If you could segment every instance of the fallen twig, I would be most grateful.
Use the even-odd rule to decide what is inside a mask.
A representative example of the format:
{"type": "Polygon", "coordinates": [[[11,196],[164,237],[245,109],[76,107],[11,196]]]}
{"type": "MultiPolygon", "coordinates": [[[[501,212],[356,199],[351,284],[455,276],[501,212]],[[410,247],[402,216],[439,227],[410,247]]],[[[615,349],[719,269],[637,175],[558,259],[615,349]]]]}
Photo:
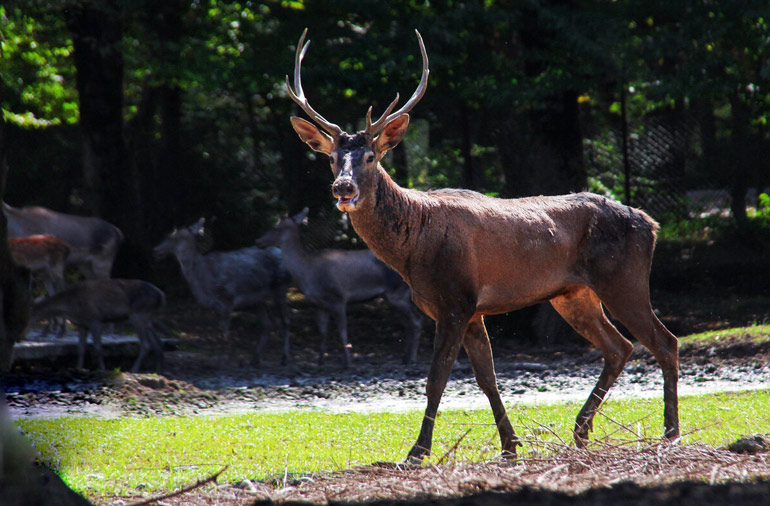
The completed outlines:
{"type": "Polygon", "coordinates": [[[471,431],[469,428],[454,444],[451,448],[449,448],[445,454],[437,461],[437,465],[443,464],[446,458],[453,452],[457,449],[462,441],[471,431]]]}
{"type": "Polygon", "coordinates": [[[229,466],[226,465],[216,473],[202,480],[198,480],[195,484],[186,487],[174,492],[138,502],[130,504],[129,506],[147,506],[162,500],[167,499],[181,495],[191,491],[211,482],[215,482],[219,476],[227,470],[229,466]]]}

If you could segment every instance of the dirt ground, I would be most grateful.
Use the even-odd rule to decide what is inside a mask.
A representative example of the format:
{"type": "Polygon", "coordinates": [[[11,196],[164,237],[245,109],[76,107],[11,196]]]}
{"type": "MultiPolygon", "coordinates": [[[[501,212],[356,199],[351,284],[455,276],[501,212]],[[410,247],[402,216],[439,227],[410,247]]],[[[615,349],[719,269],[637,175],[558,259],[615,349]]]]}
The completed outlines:
{"type": "MultiPolygon", "coordinates": [[[[333,410],[422,409],[432,334],[431,324],[426,320],[418,365],[401,365],[402,333],[382,301],[351,307],[350,323],[355,361],[349,371],[340,368],[341,347],[330,335],[327,365],[318,367],[318,344],[311,312],[300,295],[294,293],[291,304],[294,363],[281,367],[278,340],[275,336],[259,370],[250,363],[258,323],[247,313],[235,318],[231,340],[222,339],[216,329],[214,315],[188,300],[171,301],[162,321],[177,332],[179,344],[167,353],[165,374],[93,373],[41,362],[21,364],[3,382],[12,416],[52,416],[63,414],[110,416],[223,413],[259,409],[311,408],[333,410]]],[[[475,464],[453,462],[413,470],[395,465],[375,465],[339,473],[277,478],[273,482],[207,483],[181,495],[160,500],[164,505],[231,506],[270,502],[336,503],[340,502],[474,504],[516,501],[521,504],[593,504],[621,500],[630,504],[743,504],[770,492],[770,456],[766,439],[748,440],[741,454],[733,449],[642,441],[629,448],[596,443],[586,451],[566,446],[549,458],[475,464]]],[[[584,400],[602,368],[600,354],[588,346],[534,347],[530,343],[492,336],[501,391],[507,403],[567,398],[584,400]]],[[[770,384],[770,344],[756,344],[739,334],[724,335],[718,345],[681,347],[681,383],[683,391],[765,388],[770,384]]],[[[713,305],[707,302],[687,312],[677,308],[678,298],[660,296],[661,305],[673,313],[663,320],[678,333],[740,325],[770,317],[755,300],[751,304],[759,313],[720,311],[720,318],[709,318],[713,305]]],[[[639,347],[612,393],[615,397],[660,395],[662,387],[659,370],[649,353],[639,347]]],[[[488,406],[476,385],[467,359],[459,358],[441,407],[488,406]]],[[[128,505],[145,498],[91,498],[99,505],[128,505]]],[[[108,363],[108,367],[131,365],[131,356],[124,362],[108,363]]],[[[757,433],[769,433],[770,425],[764,424],[757,433]]]]}

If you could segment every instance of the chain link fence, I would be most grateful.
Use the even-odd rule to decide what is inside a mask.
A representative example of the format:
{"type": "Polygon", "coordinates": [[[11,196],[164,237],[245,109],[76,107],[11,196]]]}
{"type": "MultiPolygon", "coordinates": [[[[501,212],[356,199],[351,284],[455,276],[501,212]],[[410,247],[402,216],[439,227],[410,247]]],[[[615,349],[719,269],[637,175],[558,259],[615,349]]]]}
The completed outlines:
{"type": "Polygon", "coordinates": [[[682,217],[688,214],[687,177],[697,159],[699,125],[696,120],[689,118],[673,118],[665,116],[647,116],[634,125],[629,125],[627,138],[623,138],[623,128],[607,129],[605,134],[584,141],[584,158],[592,190],[610,195],[627,204],[645,209],[653,215],[672,214],[682,217]]]}

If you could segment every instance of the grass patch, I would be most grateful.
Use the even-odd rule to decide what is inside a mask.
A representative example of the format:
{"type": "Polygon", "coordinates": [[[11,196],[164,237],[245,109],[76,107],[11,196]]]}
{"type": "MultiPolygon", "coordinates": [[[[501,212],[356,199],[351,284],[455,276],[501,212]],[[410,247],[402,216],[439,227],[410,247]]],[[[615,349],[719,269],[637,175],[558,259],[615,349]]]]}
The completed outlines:
{"type": "Polygon", "coordinates": [[[680,343],[684,344],[687,343],[703,345],[714,344],[728,340],[747,339],[758,344],[770,341],[770,325],[755,323],[754,325],[742,327],[735,327],[718,330],[712,330],[700,333],[690,335],[679,338],[680,343]]]}
{"type": "MultiPolygon", "coordinates": [[[[279,482],[320,471],[334,471],[379,461],[402,461],[416,437],[422,415],[417,412],[402,413],[336,414],[322,412],[290,411],[218,417],[166,417],[105,420],[91,418],[21,419],[18,424],[40,452],[42,461],[60,474],[71,488],[88,495],[126,495],[138,492],[169,491],[214,473],[225,465],[230,466],[219,481],[238,482],[244,479],[279,482]]],[[[770,409],[770,390],[735,393],[725,393],[681,398],[680,414],[685,443],[700,442],[723,446],[743,435],[768,430],[762,423],[770,409]]],[[[441,411],[436,423],[433,463],[445,456],[462,461],[485,461],[496,457],[499,451],[499,439],[489,410],[441,411]]],[[[517,432],[524,440],[521,456],[541,455],[570,442],[572,425],[580,406],[576,402],[533,406],[509,404],[509,414],[517,432]]],[[[610,399],[597,416],[592,439],[600,444],[659,437],[662,432],[662,399],[610,399]]]]}

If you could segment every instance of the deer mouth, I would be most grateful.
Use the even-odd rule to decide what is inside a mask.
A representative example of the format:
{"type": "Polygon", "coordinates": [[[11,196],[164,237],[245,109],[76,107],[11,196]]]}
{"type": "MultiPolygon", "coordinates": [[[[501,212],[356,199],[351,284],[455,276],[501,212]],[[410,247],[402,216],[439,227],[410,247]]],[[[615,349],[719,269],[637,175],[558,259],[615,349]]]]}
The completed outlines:
{"type": "Polygon", "coordinates": [[[347,212],[355,210],[359,195],[353,195],[355,196],[343,197],[338,197],[337,206],[338,209],[343,212],[347,212]]]}

